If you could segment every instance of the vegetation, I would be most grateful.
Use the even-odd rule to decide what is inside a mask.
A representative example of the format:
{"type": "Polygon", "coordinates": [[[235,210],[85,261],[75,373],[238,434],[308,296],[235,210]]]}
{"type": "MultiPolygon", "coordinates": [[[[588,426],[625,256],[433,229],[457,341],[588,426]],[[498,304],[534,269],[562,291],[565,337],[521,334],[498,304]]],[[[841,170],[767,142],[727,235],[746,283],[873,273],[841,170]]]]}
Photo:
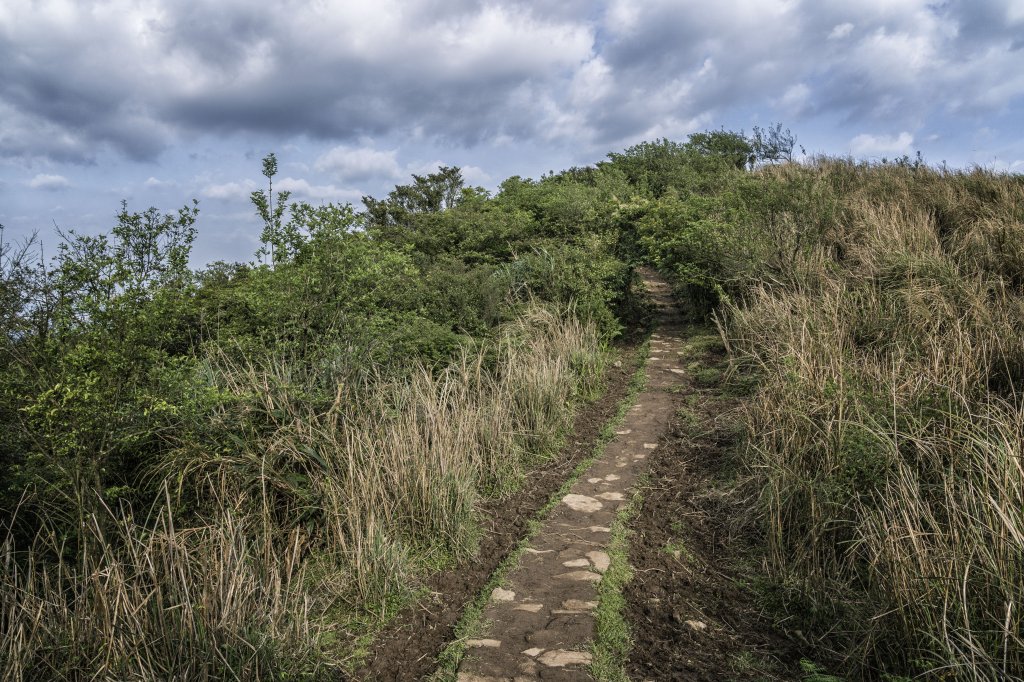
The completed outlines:
{"type": "MultiPolygon", "coordinates": [[[[36,256],[35,244],[0,243],[0,544],[0,675],[6,679],[131,678],[317,678],[352,666],[363,644],[429,571],[472,559],[481,498],[506,495],[557,442],[575,405],[598,392],[610,342],[640,313],[632,265],[650,261],[671,277],[693,315],[715,315],[748,400],[745,475],[740,482],[766,545],[765,604],[815,645],[814,660],[867,677],[923,675],[947,680],[1024,676],[1024,437],[1024,178],[981,170],[936,170],[909,158],[873,164],[824,157],[793,164],[794,136],[776,125],[750,136],[721,131],[639,144],[598,163],[533,180],[510,177],[495,195],[465,185],[458,168],[442,168],[355,208],[292,203],[272,189],[252,195],[265,243],[260,262],[187,267],[199,213],[195,204],[173,213],[120,211],[109,235],[66,234],[51,260],[36,256]]],[[[265,158],[262,173],[272,184],[277,159],[265,158]]]]}
{"type": "Polygon", "coordinates": [[[734,372],[757,381],[747,410],[746,485],[766,537],[769,572],[765,600],[791,628],[809,634],[823,657],[842,660],[861,676],[925,675],[943,679],[1005,679],[1024,675],[1024,621],[1019,608],[1024,592],[1024,470],[1021,466],[1024,419],[1024,290],[1020,273],[1024,251],[1024,178],[981,170],[935,170],[908,158],[874,164],[819,157],[800,164],[759,164],[752,172],[730,171],[697,183],[677,169],[663,194],[634,203],[638,241],[699,310],[715,310],[733,357],[734,372]]]}
{"type": "Polygon", "coordinates": [[[640,493],[635,490],[628,504],[618,511],[611,527],[611,541],[609,548],[610,563],[598,587],[598,605],[595,611],[595,640],[592,646],[593,656],[590,672],[598,682],[616,682],[627,681],[626,664],[633,641],[625,612],[626,600],[622,590],[634,576],[629,561],[629,522],[635,516],[642,502],[640,493]]]}
{"type": "MultiPolygon", "coordinates": [[[[478,528],[475,507],[480,496],[502,496],[515,488],[532,463],[549,454],[569,422],[573,405],[599,391],[609,342],[632,314],[633,269],[618,253],[605,172],[581,184],[556,176],[538,182],[517,180],[495,198],[463,184],[457,169],[442,169],[357,212],[350,206],[290,204],[271,187],[252,196],[263,230],[265,264],[215,264],[195,273],[187,268],[199,208],[133,213],[124,205],[112,232],[97,237],[66,233],[53,261],[33,257],[33,245],[1,247],[0,505],[3,509],[0,668],[7,679],[124,678],[317,678],[351,663],[366,635],[394,610],[424,572],[472,558],[478,528]]],[[[262,172],[272,183],[277,161],[269,155],[262,172]]]]}

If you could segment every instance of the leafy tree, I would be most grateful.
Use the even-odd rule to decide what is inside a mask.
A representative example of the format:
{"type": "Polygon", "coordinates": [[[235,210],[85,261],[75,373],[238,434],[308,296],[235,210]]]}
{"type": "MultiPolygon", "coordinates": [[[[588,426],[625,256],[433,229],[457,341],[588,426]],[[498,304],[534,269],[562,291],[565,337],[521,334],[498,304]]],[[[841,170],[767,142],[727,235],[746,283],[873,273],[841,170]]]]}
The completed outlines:
{"type": "Polygon", "coordinates": [[[663,138],[657,141],[644,142],[630,147],[622,152],[608,153],[608,161],[598,167],[611,166],[623,173],[628,181],[638,192],[650,194],[656,197],[661,196],[672,183],[673,177],[678,175],[680,169],[688,163],[692,152],[683,144],[663,138]]]}
{"type": "Polygon", "coordinates": [[[750,144],[753,150],[754,161],[767,161],[771,163],[782,161],[791,161],[796,142],[796,138],[788,128],[784,130],[781,123],[770,124],[766,130],[754,125],[750,140],[750,144]]]}
{"type": "Polygon", "coordinates": [[[399,185],[382,201],[366,195],[362,199],[366,209],[366,219],[369,227],[388,227],[407,223],[410,215],[422,213],[435,213],[455,207],[462,201],[464,184],[461,169],[457,167],[441,166],[438,171],[424,176],[413,174],[413,184],[399,185]]]}
{"type": "Polygon", "coordinates": [[[687,147],[701,155],[721,158],[736,168],[742,170],[753,161],[754,148],[751,142],[740,133],[719,130],[692,134],[689,138],[687,147]]]}
{"type": "Polygon", "coordinates": [[[61,520],[73,540],[84,514],[113,499],[147,497],[140,473],[165,447],[162,435],[177,418],[179,398],[189,393],[190,309],[194,286],[188,263],[199,208],[194,205],[166,215],[154,209],[131,213],[124,202],[115,226],[107,235],[87,236],[68,231],[59,247],[52,270],[40,282],[42,304],[32,314],[45,317],[45,334],[23,335],[17,340],[23,351],[14,367],[3,375],[0,397],[6,428],[4,478],[8,483],[5,508],[15,492],[24,498],[24,507],[31,511],[47,510],[53,519],[61,520]]]}
{"type": "Polygon", "coordinates": [[[290,192],[286,191],[278,192],[276,206],[273,188],[273,178],[277,172],[277,162],[276,155],[271,152],[262,161],[262,174],[268,179],[268,191],[258,190],[251,193],[251,200],[257,209],[257,213],[264,222],[264,228],[261,234],[261,241],[263,245],[256,257],[264,257],[269,255],[272,264],[276,264],[278,260],[286,258],[288,254],[288,244],[295,239],[282,225],[282,219],[290,192]]]}

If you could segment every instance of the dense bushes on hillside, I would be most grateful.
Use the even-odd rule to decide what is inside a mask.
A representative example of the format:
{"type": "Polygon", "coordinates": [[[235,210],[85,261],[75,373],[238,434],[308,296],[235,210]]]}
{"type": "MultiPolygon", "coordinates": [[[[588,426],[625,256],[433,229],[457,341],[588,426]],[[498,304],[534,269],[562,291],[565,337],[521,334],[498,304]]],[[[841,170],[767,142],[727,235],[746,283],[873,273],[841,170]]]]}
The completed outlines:
{"type": "MultiPolygon", "coordinates": [[[[509,492],[533,461],[552,451],[576,401],[595,392],[606,357],[605,346],[632,313],[632,266],[617,255],[610,197],[600,172],[581,182],[560,177],[513,182],[497,198],[463,184],[458,169],[443,168],[356,212],[350,206],[291,204],[271,191],[254,194],[269,263],[215,264],[194,273],[187,266],[199,211],[193,206],[172,214],[121,211],[114,229],[104,236],[67,235],[52,263],[33,260],[30,250],[3,246],[0,402],[0,501],[5,529],[0,660],[5,676],[46,678],[102,675],[279,677],[343,666],[359,635],[408,588],[407,575],[471,556],[476,531],[475,498],[509,492]]],[[[263,172],[272,183],[275,165],[269,156],[263,172]]]]}
{"type": "Polygon", "coordinates": [[[422,573],[473,556],[477,500],[504,495],[558,442],[574,402],[595,392],[607,356],[606,342],[643,311],[636,298],[633,263],[651,261],[671,277],[694,314],[717,314],[742,385],[750,388],[739,490],[766,545],[765,605],[827,657],[846,660],[858,676],[924,675],[938,680],[1024,676],[1024,469],[1021,464],[1024,429],[1024,179],[980,170],[941,172],[907,158],[877,165],[827,158],[789,164],[794,138],[777,126],[748,137],[720,131],[635,145],[596,165],[534,179],[509,178],[495,196],[464,185],[458,168],[441,168],[355,210],[350,206],[286,204],[273,190],[255,195],[269,262],[186,267],[198,217],[194,206],[169,215],[122,210],[109,236],[68,236],[50,263],[0,241],[0,511],[3,515],[0,660],[6,677],[317,677],[347,666],[368,631],[391,612],[422,573]]]}

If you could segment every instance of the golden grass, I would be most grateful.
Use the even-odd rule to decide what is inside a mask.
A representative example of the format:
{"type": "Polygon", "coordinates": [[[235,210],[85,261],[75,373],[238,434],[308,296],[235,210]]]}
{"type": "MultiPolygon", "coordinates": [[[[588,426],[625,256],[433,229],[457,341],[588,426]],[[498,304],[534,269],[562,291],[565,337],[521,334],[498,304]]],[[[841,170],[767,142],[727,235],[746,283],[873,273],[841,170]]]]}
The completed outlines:
{"type": "Polygon", "coordinates": [[[725,330],[738,362],[761,375],[760,389],[748,409],[750,490],[757,491],[771,551],[771,573],[784,589],[787,609],[821,636],[819,642],[869,675],[881,672],[920,673],[939,679],[1004,679],[1024,675],[1024,395],[1024,179],[977,170],[957,173],[821,159],[812,164],[763,169],[768,181],[797,186],[808,198],[806,205],[777,218],[800,229],[773,229],[765,253],[789,254],[771,263],[771,272],[724,312],[725,330]],[[803,243],[785,242],[788,237],[804,231],[803,243]]]}

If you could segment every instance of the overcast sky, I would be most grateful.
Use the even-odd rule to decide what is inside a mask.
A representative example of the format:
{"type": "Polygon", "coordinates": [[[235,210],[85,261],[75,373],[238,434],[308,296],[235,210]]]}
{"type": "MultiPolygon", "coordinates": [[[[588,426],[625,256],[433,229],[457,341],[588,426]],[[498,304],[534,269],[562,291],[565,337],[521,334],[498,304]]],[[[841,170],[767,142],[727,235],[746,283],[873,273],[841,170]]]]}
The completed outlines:
{"type": "Polygon", "coordinates": [[[321,0],[282,2],[172,0],[1,0],[0,5],[0,217],[9,238],[38,230],[48,245],[55,242],[52,225],[87,232],[110,228],[122,198],[134,209],[174,209],[195,197],[201,201],[196,262],[251,259],[261,228],[246,197],[263,182],[259,159],[274,150],[281,162],[277,186],[309,201],[359,202],[361,194],[384,195],[392,186],[442,163],[460,165],[470,183],[492,188],[509,175],[537,177],[547,171],[591,163],[640,140],[664,137],[682,140],[691,132],[721,127],[739,131],[781,120],[809,152],[876,158],[921,152],[927,161],[1024,172],[1024,0],[610,0],[603,2],[552,0],[478,2],[471,0],[321,0]]]}

